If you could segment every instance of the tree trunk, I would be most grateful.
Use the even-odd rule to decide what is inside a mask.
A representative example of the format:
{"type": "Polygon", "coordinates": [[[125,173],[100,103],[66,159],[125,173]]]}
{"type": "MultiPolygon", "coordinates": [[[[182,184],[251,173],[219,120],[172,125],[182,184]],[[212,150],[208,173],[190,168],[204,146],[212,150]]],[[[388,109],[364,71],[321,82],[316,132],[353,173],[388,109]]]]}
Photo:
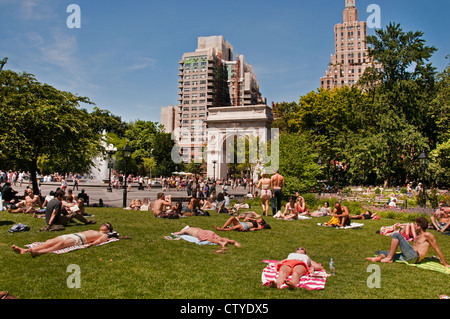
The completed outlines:
{"type": "Polygon", "coordinates": [[[30,169],[30,177],[32,184],[33,193],[36,195],[40,195],[39,188],[39,187],[36,174],[37,170],[37,159],[33,159],[31,163],[30,164],[29,171],[30,169]]]}

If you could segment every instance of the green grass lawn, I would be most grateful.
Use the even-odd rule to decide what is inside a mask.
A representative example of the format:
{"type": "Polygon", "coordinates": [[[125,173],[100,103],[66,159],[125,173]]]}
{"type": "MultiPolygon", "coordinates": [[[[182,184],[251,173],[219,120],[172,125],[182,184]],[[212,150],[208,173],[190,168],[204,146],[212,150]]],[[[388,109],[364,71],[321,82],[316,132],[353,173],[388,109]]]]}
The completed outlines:
{"type": "MultiPolygon", "coordinates": [[[[320,227],[316,223],[328,221],[327,217],[301,221],[282,221],[267,217],[273,229],[250,233],[232,232],[219,232],[224,236],[234,239],[242,244],[242,248],[230,246],[226,254],[217,254],[212,251],[218,246],[201,246],[181,240],[175,241],[167,240],[163,237],[188,225],[214,230],[214,225],[222,225],[229,216],[213,214],[209,217],[190,217],[171,220],[153,218],[152,212],[138,212],[112,208],[88,208],[87,212],[95,215],[98,224],[89,226],[70,224],[63,232],[38,232],[45,222],[30,215],[14,215],[2,212],[0,216],[0,259],[1,265],[0,290],[6,290],[22,299],[246,299],[436,299],[443,294],[450,294],[449,275],[423,270],[397,263],[391,264],[380,264],[381,288],[368,288],[367,279],[372,273],[366,270],[371,263],[364,258],[373,255],[378,249],[388,250],[390,237],[374,234],[380,227],[394,224],[398,220],[383,218],[377,221],[364,221],[362,229],[339,229],[320,227]],[[328,278],[325,289],[320,291],[271,289],[261,285],[261,273],[265,266],[263,259],[282,259],[299,246],[307,247],[310,257],[328,268],[329,258],[334,257],[336,268],[336,276],[328,278]],[[22,246],[35,241],[42,241],[60,235],[91,229],[99,229],[100,223],[110,221],[119,233],[133,238],[97,247],[80,250],[61,255],[51,254],[33,258],[29,255],[18,255],[12,251],[11,244],[22,246]],[[66,271],[71,264],[79,265],[81,273],[81,288],[68,288],[67,280],[73,273],[66,271]],[[7,232],[12,225],[20,222],[31,227],[30,231],[11,234],[7,232]]],[[[430,230],[435,235],[443,253],[450,261],[450,237],[430,230]]],[[[260,214],[261,208],[252,208],[260,214]]],[[[429,255],[436,255],[431,249],[429,255]]]]}

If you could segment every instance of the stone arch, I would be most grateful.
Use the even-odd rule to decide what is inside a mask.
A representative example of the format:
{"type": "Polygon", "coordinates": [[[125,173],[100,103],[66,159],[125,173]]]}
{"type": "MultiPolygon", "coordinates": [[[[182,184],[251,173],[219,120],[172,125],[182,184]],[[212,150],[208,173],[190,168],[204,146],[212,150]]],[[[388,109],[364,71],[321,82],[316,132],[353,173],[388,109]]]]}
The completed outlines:
{"type": "MultiPolygon", "coordinates": [[[[267,141],[271,138],[271,125],[273,121],[272,110],[266,105],[255,105],[253,106],[225,107],[210,108],[206,122],[207,126],[206,138],[207,144],[204,150],[207,164],[207,177],[212,178],[221,179],[227,177],[227,155],[229,155],[229,149],[228,142],[232,137],[234,142],[234,137],[237,136],[250,140],[250,136],[258,136],[260,140],[267,141]]],[[[250,154],[251,157],[256,154],[250,154]]]]}

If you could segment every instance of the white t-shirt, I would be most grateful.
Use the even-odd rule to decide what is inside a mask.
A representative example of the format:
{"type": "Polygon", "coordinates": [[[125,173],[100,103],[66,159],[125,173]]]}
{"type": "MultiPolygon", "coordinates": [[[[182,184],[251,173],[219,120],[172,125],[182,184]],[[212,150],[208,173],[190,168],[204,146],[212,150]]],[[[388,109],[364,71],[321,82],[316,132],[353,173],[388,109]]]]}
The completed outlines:
{"type": "Polygon", "coordinates": [[[300,260],[304,262],[309,268],[311,265],[311,260],[308,255],[296,253],[292,253],[288,255],[287,259],[290,260],[300,260]]]}

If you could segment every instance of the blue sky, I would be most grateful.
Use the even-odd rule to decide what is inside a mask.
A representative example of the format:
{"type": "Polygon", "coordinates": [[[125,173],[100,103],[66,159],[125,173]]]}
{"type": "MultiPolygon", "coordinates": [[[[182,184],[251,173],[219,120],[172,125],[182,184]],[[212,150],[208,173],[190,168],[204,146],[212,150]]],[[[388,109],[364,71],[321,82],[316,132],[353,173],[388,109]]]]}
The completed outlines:
{"type": "MultiPolygon", "coordinates": [[[[317,88],[330,60],[330,54],[334,53],[334,25],[341,22],[345,0],[284,0],[274,1],[262,0],[220,1],[194,0],[188,1],[176,0],[158,1],[130,0],[126,1],[112,0],[0,0],[0,60],[4,57],[10,58],[5,68],[19,72],[24,71],[34,74],[40,82],[47,83],[57,88],[90,98],[99,108],[106,109],[119,116],[125,121],[143,120],[160,122],[160,107],[177,103],[178,62],[184,53],[196,50],[198,36],[222,35],[234,46],[234,54],[244,54],[247,62],[252,64],[259,81],[261,91],[269,103],[298,101],[301,96],[317,88]],[[77,4],[81,9],[81,29],[71,29],[67,27],[66,21],[70,14],[66,8],[71,4],[77,4]]],[[[449,20],[450,0],[421,1],[417,0],[357,0],[356,4],[359,11],[359,20],[366,21],[371,14],[365,11],[370,4],[380,5],[382,28],[391,22],[400,23],[405,31],[423,30],[428,45],[433,45],[439,49],[431,61],[440,72],[450,63],[444,56],[450,54],[449,20]]],[[[374,30],[369,28],[369,34],[374,34],[374,30]]]]}

